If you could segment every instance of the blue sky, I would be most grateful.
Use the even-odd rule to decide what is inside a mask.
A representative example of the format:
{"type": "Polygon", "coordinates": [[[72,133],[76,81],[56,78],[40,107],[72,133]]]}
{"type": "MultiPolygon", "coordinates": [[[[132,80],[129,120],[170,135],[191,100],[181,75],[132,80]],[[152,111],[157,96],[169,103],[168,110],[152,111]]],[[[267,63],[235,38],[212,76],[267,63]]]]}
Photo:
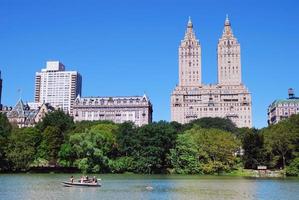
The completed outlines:
{"type": "Polygon", "coordinates": [[[68,70],[77,70],[83,75],[83,96],[141,95],[145,92],[150,98],[154,106],[154,120],[170,120],[170,93],[178,82],[178,48],[180,41],[183,37],[189,16],[191,16],[196,34],[202,46],[202,75],[204,83],[217,83],[217,76],[216,49],[218,40],[221,35],[226,14],[229,14],[233,30],[241,45],[241,56],[243,81],[252,93],[253,113],[253,125],[259,128],[267,125],[267,107],[273,100],[287,97],[287,89],[292,86],[299,96],[299,47],[299,13],[299,1],[294,0],[272,1],[250,0],[246,1],[234,0],[121,0],[98,1],[86,0],[82,1],[44,0],[0,0],[0,68],[2,72],[3,84],[3,94],[2,101],[4,105],[14,105],[19,98],[18,89],[22,89],[22,99],[26,101],[33,101],[34,93],[34,73],[44,67],[47,60],[60,60],[68,70]]]}

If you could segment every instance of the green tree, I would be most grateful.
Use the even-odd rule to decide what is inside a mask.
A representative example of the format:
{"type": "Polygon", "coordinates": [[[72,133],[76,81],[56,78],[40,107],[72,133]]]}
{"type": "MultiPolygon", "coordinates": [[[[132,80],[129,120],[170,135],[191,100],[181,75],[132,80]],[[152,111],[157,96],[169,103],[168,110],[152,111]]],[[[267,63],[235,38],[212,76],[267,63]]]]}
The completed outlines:
{"type": "Polygon", "coordinates": [[[117,134],[117,141],[118,149],[121,155],[124,156],[132,156],[132,155],[134,151],[134,144],[136,144],[137,140],[136,142],[137,135],[136,137],[137,131],[137,130],[133,122],[125,122],[121,124],[120,125],[117,134]]]}
{"type": "Polygon", "coordinates": [[[294,159],[286,169],[286,174],[289,176],[299,176],[299,157],[298,157],[294,159]]]}
{"type": "Polygon", "coordinates": [[[180,134],[182,135],[178,135],[175,148],[171,149],[170,151],[169,158],[171,165],[173,168],[175,173],[182,174],[195,174],[200,172],[199,167],[198,154],[197,147],[193,140],[189,135],[185,134],[180,134]]]}
{"type": "Polygon", "coordinates": [[[109,162],[108,164],[111,172],[113,173],[117,173],[132,172],[133,170],[134,159],[131,157],[125,156],[109,160],[109,162]]]}
{"type": "Polygon", "coordinates": [[[169,167],[169,163],[166,156],[170,153],[170,149],[174,148],[177,136],[177,132],[175,128],[169,123],[164,121],[159,122],[155,122],[138,128],[137,133],[134,139],[133,149],[132,156],[134,159],[134,163],[135,167],[134,172],[141,173],[163,173],[169,167]]]}
{"type": "Polygon", "coordinates": [[[60,150],[61,146],[64,142],[64,137],[62,133],[58,127],[52,126],[47,126],[47,128],[43,131],[42,135],[42,137],[43,135],[41,144],[39,147],[39,157],[48,160],[50,164],[55,165],[56,165],[57,160],[58,158],[58,154],[60,150]]]}
{"type": "Polygon", "coordinates": [[[104,120],[100,121],[84,121],[76,122],[74,125],[74,127],[71,132],[76,133],[85,132],[83,131],[90,130],[91,127],[96,125],[99,124],[115,124],[111,121],[104,120]]]}
{"type": "Polygon", "coordinates": [[[186,134],[193,139],[197,147],[198,158],[201,166],[202,171],[205,173],[215,173],[215,172],[219,173],[225,171],[230,171],[234,166],[236,162],[236,158],[235,153],[240,149],[240,143],[232,133],[221,130],[215,129],[203,129],[199,127],[195,127],[190,130],[186,131],[186,134]]]}
{"type": "Polygon", "coordinates": [[[7,157],[12,164],[12,166],[11,166],[13,170],[25,170],[29,169],[31,163],[34,161],[37,147],[41,140],[41,135],[37,129],[33,128],[23,128],[21,129],[14,129],[8,140],[8,146],[6,152],[7,157]]]}
{"type": "Polygon", "coordinates": [[[72,148],[71,144],[68,142],[63,144],[62,144],[59,151],[58,155],[59,161],[58,159],[58,164],[61,166],[67,167],[71,167],[76,158],[76,155],[72,148]]]}
{"type": "Polygon", "coordinates": [[[185,125],[185,130],[191,129],[192,127],[196,126],[202,128],[209,129],[211,128],[218,129],[226,131],[233,133],[235,133],[237,132],[237,128],[235,124],[229,119],[217,117],[213,118],[214,117],[203,117],[205,118],[196,119],[185,125]]]}
{"type": "Polygon", "coordinates": [[[84,172],[109,172],[109,156],[112,155],[115,148],[116,138],[116,133],[118,126],[114,124],[98,124],[91,127],[90,130],[86,130],[85,132],[71,134],[68,142],[72,150],[61,149],[60,154],[74,152],[74,155],[68,160],[62,157],[61,160],[64,160],[64,162],[69,162],[73,165],[77,167],[84,172]]]}
{"type": "Polygon", "coordinates": [[[5,170],[7,170],[8,166],[8,165],[5,153],[5,148],[7,147],[8,143],[7,144],[7,139],[9,136],[11,132],[12,127],[7,118],[5,114],[1,113],[0,114],[0,171],[5,170]]]}
{"type": "Polygon", "coordinates": [[[54,111],[49,113],[44,117],[42,121],[37,124],[36,126],[42,133],[48,126],[57,127],[63,134],[74,126],[73,118],[67,114],[66,114],[61,110],[56,110],[54,111]]]}
{"type": "Polygon", "coordinates": [[[278,123],[263,130],[263,132],[265,140],[265,145],[267,149],[272,151],[274,155],[280,158],[275,160],[276,162],[277,160],[276,166],[279,167],[285,168],[286,165],[289,161],[296,147],[295,144],[296,136],[297,135],[292,132],[292,127],[289,120],[285,120],[278,123]]]}
{"type": "Polygon", "coordinates": [[[265,149],[264,148],[264,138],[263,134],[260,134],[256,129],[252,129],[246,128],[247,129],[243,129],[242,144],[242,146],[244,150],[244,154],[242,157],[244,163],[244,167],[247,168],[252,169],[256,169],[258,165],[267,165],[266,154],[267,153],[265,149]]]}

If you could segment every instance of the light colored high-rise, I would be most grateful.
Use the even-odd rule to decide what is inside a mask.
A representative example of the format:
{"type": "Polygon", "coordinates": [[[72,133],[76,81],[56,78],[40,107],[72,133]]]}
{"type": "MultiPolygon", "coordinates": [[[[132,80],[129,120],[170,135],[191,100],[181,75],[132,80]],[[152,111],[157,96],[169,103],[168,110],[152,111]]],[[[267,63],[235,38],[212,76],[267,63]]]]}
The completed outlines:
{"type": "Polygon", "coordinates": [[[43,69],[39,72],[36,73],[35,84],[35,102],[40,103],[50,103],[53,107],[61,109],[66,113],[72,115],[72,111],[73,103],[76,97],[81,94],[81,89],[82,79],[80,74],[76,71],[65,71],[65,66],[58,61],[48,61],[45,69],[43,69]]]}
{"type": "Polygon", "coordinates": [[[235,37],[234,37],[228,16],[225,21],[223,33],[218,43],[217,53],[218,61],[218,84],[201,84],[201,48],[199,42],[196,38],[193,29],[193,25],[190,19],[189,19],[184,39],[179,48],[179,83],[171,94],[171,120],[183,123],[187,123],[193,120],[205,117],[219,117],[231,119],[238,127],[252,127],[251,100],[251,95],[246,87],[242,84],[241,77],[241,68],[240,45],[235,37]]]}
{"type": "Polygon", "coordinates": [[[201,47],[199,42],[196,38],[195,34],[193,30],[193,25],[190,18],[189,19],[187,29],[185,33],[184,39],[181,42],[179,49],[179,81],[179,85],[184,86],[197,86],[201,85],[201,47]]]}
{"type": "Polygon", "coordinates": [[[240,45],[237,40],[234,36],[232,31],[230,22],[228,18],[228,16],[225,21],[225,24],[222,36],[219,40],[218,43],[217,53],[218,61],[218,83],[221,85],[238,85],[242,84],[241,77],[241,72],[240,45]]]}
{"type": "Polygon", "coordinates": [[[104,120],[108,120],[112,121],[116,123],[122,123],[126,121],[134,122],[138,126],[140,126],[148,124],[152,122],[152,105],[148,97],[146,95],[142,96],[136,96],[114,97],[82,97],[78,96],[75,101],[74,106],[74,121],[80,121],[87,120],[85,121],[104,120]]]}

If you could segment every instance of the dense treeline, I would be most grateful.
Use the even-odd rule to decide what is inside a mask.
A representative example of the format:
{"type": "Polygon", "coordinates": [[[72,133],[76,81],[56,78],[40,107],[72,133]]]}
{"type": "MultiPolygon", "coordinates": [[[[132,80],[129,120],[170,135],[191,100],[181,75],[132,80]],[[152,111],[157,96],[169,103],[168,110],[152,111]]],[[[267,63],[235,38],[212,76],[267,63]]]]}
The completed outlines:
{"type": "Polygon", "coordinates": [[[38,123],[35,127],[25,128],[19,128],[9,123],[5,115],[0,114],[0,171],[25,171],[33,167],[61,166],[66,167],[76,167],[83,172],[106,173],[122,173],[126,172],[143,173],[167,173],[190,174],[217,174],[242,168],[255,169],[261,165],[266,166],[271,169],[285,169],[288,175],[299,176],[299,115],[294,115],[290,118],[279,123],[260,130],[245,128],[237,128],[229,119],[215,118],[203,118],[184,125],[174,122],[161,121],[140,127],[136,127],[133,123],[129,122],[118,124],[108,121],[86,121],[74,123],[72,118],[61,111],[55,111],[47,115],[42,122],[38,123]]]}

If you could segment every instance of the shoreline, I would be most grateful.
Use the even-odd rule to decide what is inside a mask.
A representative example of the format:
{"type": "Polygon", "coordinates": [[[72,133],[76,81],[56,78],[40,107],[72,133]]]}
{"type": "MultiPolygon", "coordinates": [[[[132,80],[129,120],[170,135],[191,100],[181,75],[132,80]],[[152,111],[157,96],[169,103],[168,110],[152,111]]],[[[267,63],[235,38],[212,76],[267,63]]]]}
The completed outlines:
{"type": "Polygon", "coordinates": [[[149,174],[142,174],[130,172],[120,173],[84,173],[79,170],[76,168],[68,168],[62,167],[58,168],[50,167],[38,167],[40,168],[36,168],[25,171],[4,171],[0,172],[0,174],[90,174],[113,175],[126,175],[131,176],[129,175],[138,176],[138,175],[145,176],[189,176],[210,177],[208,176],[215,177],[233,177],[256,178],[282,178],[295,177],[296,179],[296,176],[286,176],[284,170],[260,170],[244,169],[240,169],[225,173],[215,174],[181,174],[171,173],[149,174]]]}

